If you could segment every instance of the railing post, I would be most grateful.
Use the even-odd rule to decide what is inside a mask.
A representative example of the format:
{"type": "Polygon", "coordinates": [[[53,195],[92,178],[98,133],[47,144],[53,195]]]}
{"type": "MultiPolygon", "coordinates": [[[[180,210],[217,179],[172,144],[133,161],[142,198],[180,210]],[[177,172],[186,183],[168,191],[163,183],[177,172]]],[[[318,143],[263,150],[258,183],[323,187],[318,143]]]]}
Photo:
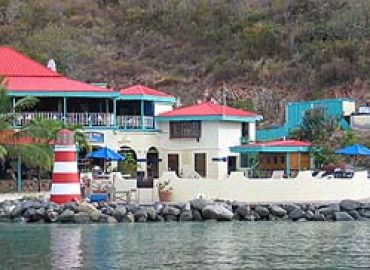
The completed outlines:
{"type": "Polygon", "coordinates": [[[65,97],[63,97],[63,120],[64,124],[67,124],[68,123],[67,118],[67,98],[65,97]]]}
{"type": "Polygon", "coordinates": [[[286,174],[288,177],[289,178],[290,178],[291,166],[291,155],[288,151],[288,153],[286,153],[286,174]]]}
{"type": "Polygon", "coordinates": [[[144,120],[144,102],[142,99],[140,104],[141,106],[141,129],[145,129],[144,120]]]}
{"type": "Polygon", "coordinates": [[[114,99],[113,100],[113,126],[116,127],[117,127],[117,116],[116,105],[116,101],[118,100],[114,99]]]}

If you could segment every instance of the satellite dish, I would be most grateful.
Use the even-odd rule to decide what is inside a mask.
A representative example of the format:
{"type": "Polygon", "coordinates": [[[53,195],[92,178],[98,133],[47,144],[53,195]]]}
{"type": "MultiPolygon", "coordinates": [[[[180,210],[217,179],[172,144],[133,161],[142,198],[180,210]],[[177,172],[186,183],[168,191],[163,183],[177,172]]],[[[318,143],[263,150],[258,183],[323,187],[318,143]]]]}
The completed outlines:
{"type": "Polygon", "coordinates": [[[53,71],[55,72],[57,71],[56,67],[56,63],[54,59],[49,59],[47,64],[47,68],[48,68],[53,71]]]}

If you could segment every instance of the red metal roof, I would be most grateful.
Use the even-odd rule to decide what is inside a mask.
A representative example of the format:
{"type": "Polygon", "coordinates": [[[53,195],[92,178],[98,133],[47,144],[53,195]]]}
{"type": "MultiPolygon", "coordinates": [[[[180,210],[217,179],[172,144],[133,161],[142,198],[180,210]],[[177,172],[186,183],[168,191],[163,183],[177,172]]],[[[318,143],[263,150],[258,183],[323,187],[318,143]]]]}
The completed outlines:
{"type": "Polygon", "coordinates": [[[168,117],[189,116],[226,116],[249,117],[255,117],[259,115],[251,112],[238,109],[210,102],[199,104],[190,106],[179,108],[159,115],[162,117],[168,117]]]}
{"type": "Polygon", "coordinates": [[[61,75],[51,70],[37,62],[26,56],[11,48],[7,47],[0,47],[0,75],[7,77],[17,76],[30,77],[36,76],[37,77],[57,77],[61,76],[61,75]]]}
{"type": "Polygon", "coordinates": [[[9,90],[14,91],[35,91],[56,92],[60,91],[67,92],[112,92],[112,90],[92,85],[61,76],[59,77],[6,77],[5,82],[9,90]]]}
{"type": "Polygon", "coordinates": [[[67,78],[62,75],[51,70],[37,62],[15,50],[8,47],[0,47],[0,76],[5,77],[5,84],[7,85],[7,89],[13,91],[39,91],[50,92],[61,91],[70,92],[74,91],[79,92],[110,92],[113,90],[103,88],[67,78]]]}
{"type": "Polygon", "coordinates": [[[260,142],[252,143],[243,145],[240,147],[251,147],[249,148],[256,147],[308,147],[312,145],[310,144],[312,143],[303,141],[295,140],[276,140],[278,141],[260,142]]]}
{"type": "Polygon", "coordinates": [[[147,95],[151,96],[168,97],[172,97],[172,96],[166,93],[140,85],[136,85],[128,88],[122,89],[120,91],[121,96],[122,95],[147,95]]]}

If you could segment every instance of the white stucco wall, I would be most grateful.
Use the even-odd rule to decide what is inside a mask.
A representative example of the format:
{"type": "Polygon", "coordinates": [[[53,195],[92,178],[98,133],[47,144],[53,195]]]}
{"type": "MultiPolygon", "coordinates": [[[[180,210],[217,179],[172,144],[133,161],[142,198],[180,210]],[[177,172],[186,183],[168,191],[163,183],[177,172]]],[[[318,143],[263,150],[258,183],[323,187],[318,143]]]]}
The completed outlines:
{"type": "Polygon", "coordinates": [[[370,115],[353,115],[355,116],[351,116],[351,128],[354,129],[366,130],[370,130],[370,115]]]}
{"type": "Polygon", "coordinates": [[[370,179],[367,178],[367,172],[356,172],[354,178],[350,179],[338,179],[318,178],[312,177],[310,170],[299,174],[296,178],[286,179],[248,179],[238,173],[233,174],[228,178],[220,180],[210,179],[180,179],[169,173],[164,175],[159,181],[166,179],[170,179],[170,184],[173,188],[173,200],[176,202],[184,202],[195,198],[201,194],[210,199],[236,200],[250,203],[273,202],[279,203],[284,202],[307,202],[336,201],[344,199],[365,200],[370,198],[370,179]]]}

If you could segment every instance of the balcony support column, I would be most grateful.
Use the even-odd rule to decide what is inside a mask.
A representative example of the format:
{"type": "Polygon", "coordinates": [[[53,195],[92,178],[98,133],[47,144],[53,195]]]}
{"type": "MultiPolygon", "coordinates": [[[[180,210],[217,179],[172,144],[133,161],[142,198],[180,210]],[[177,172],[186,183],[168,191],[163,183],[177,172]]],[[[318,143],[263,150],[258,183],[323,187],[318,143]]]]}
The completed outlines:
{"type": "MultiPolygon", "coordinates": [[[[12,97],[12,109],[13,115],[15,112],[15,108],[16,102],[15,97],[12,97]]],[[[16,121],[17,120],[13,119],[13,127],[17,126],[16,125],[16,121]]]]}
{"type": "Polygon", "coordinates": [[[291,168],[291,155],[288,151],[286,154],[286,174],[288,178],[290,178],[291,168]]]}
{"type": "Polygon", "coordinates": [[[142,100],[140,101],[141,109],[141,115],[140,113],[141,117],[141,129],[145,130],[143,129],[145,129],[144,120],[144,101],[142,100]]]}
{"type": "Polygon", "coordinates": [[[65,97],[63,97],[63,120],[64,124],[67,124],[67,98],[65,97]]]}
{"type": "Polygon", "coordinates": [[[117,100],[115,99],[113,99],[113,126],[116,127],[117,127],[117,100]]]}

